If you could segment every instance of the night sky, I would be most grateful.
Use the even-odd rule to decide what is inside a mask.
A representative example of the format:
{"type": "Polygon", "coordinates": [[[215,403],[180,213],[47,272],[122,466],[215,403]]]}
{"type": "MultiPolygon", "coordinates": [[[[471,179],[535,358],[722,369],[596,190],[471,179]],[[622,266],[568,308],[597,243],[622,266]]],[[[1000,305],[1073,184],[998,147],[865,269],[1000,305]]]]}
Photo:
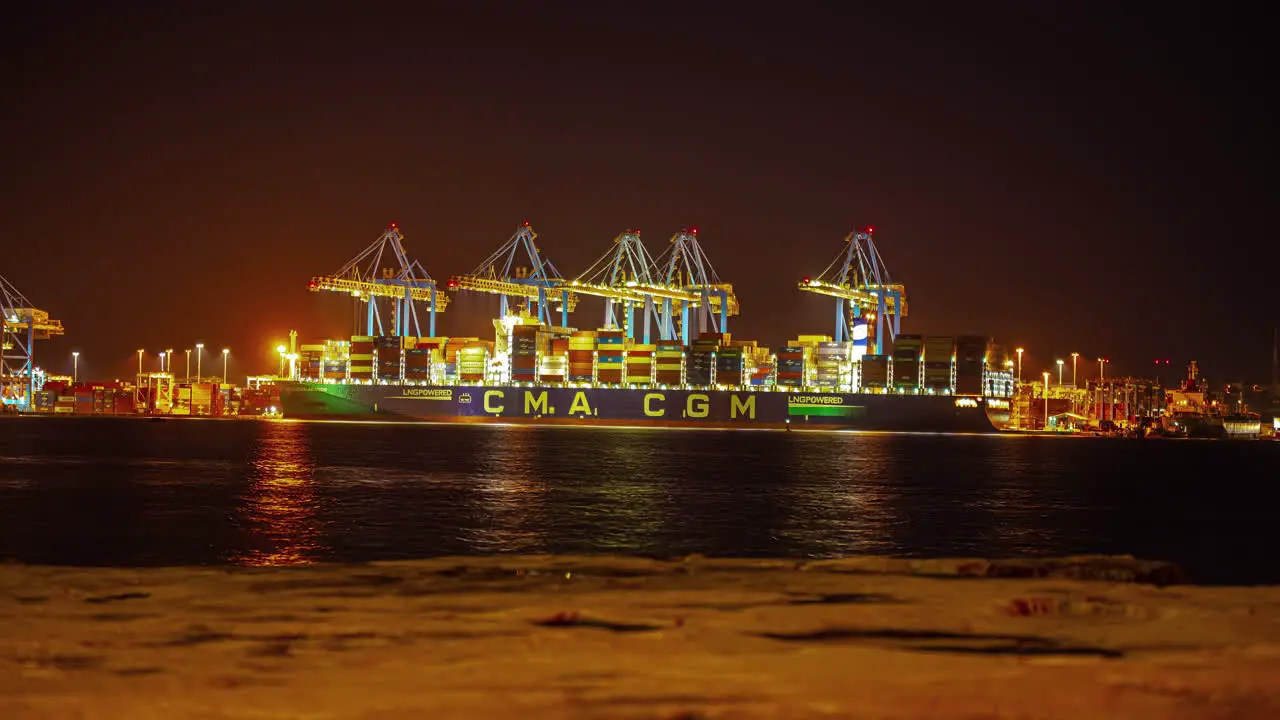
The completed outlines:
{"type": "MultiPolygon", "coordinates": [[[[1149,373],[1152,358],[1197,359],[1208,377],[1267,380],[1277,313],[1274,191],[1262,182],[1276,168],[1273,60],[1258,17],[1228,13],[1226,3],[1170,11],[1163,3],[1037,2],[883,3],[856,10],[839,3],[347,3],[175,4],[28,3],[1,25],[0,273],[67,325],[67,337],[38,346],[40,364],[69,373],[71,349],[81,350],[81,377],[128,374],[138,349],[174,348],[178,370],[184,347],[233,348],[233,375],[274,370],[271,348],[294,327],[302,338],[351,335],[349,300],[306,292],[309,277],[333,272],[396,220],[412,253],[438,281],[471,270],[528,219],[547,257],[570,277],[584,270],[626,228],[638,226],[655,256],[678,229],[695,224],[720,277],[735,284],[744,313],[729,325],[734,336],[776,345],[801,333],[831,333],[833,301],[796,290],[799,278],[820,273],[855,226],[872,224],[889,271],[911,294],[904,332],[987,335],[1026,348],[1025,373],[1032,377],[1072,351],[1113,359],[1106,374],[1149,373]]],[[[488,335],[494,297],[460,295],[441,317],[440,335],[488,335]]],[[[586,298],[572,324],[595,328],[602,305],[586,298]]]]}

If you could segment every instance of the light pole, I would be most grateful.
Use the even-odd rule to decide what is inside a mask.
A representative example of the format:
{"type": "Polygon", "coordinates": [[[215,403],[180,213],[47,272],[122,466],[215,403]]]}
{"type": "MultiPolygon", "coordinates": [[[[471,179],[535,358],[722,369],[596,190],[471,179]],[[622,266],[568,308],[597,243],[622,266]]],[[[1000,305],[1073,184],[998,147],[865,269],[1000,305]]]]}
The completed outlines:
{"type": "Polygon", "coordinates": [[[277,378],[283,378],[284,372],[284,368],[285,356],[287,349],[284,345],[278,345],[276,349],[280,357],[280,364],[277,378]]]}
{"type": "Polygon", "coordinates": [[[191,349],[188,348],[184,350],[186,357],[186,366],[185,379],[189,382],[190,376],[190,371],[191,349]]]}
{"type": "Polygon", "coordinates": [[[202,376],[202,359],[204,343],[197,343],[195,347],[197,352],[197,383],[201,382],[202,376]]]}
{"type": "Polygon", "coordinates": [[[1063,371],[1064,361],[1065,360],[1060,359],[1056,360],[1058,368],[1058,384],[1060,387],[1063,383],[1062,375],[1063,371]]]}
{"type": "Polygon", "coordinates": [[[1020,347],[1016,348],[1017,360],[1017,380],[1020,385],[1022,381],[1022,358],[1024,349],[1020,347]]]}
{"type": "Polygon", "coordinates": [[[1073,366],[1073,388],[1077,386],[1077,361],[1079,356],[1079,352],[1072,352],[1071,355],[1073,366]]]}
{"type": "Polygon", "coordinates": [[[159,355],[160,365],[160,372],[163,373],[165,369],[165,362],[166,354],[164,351],[160,351],[159,355]]]}
{"type": "Polygon", "coordinates": [[[78,363],[79,351],[72,351],[73,361],[73,384],[78,384],[78,363]]]}
{"type": "Polygon", "coordinates": [[[1103,383],[1104,377],[1104,369],[1105,363],[1109,361],[1103,358],[1098,358],[1099,367],[1100,371],[1099,384],[1103,383]]]}
{"type": "Polygon", "coordinates": [[[173,349],[168,349],[165,351],[166,357],[166,367],[168,372],[172,373],[172,355],[173,349]]]}
{"type": "Polygon", "coordinates": [[[228,375],[228,366],[229,348],[223,348],[222,353],[224,365],[224,370],[222,383],[229,384],[228,375]]]}
{"type": "Polygon", "coordinates": [[[1044,426],[1047,430],[1049,419],[1049,377],[1050,373],[1047,371],[1043,371],[1044,389],[1044,426]]]}
{"type": "Polygon", "coordinates": [[[143,361],[144,349],[140,349],[137,351],[138,357],[138,374],[140,377],[143,373],[143,361]]]}

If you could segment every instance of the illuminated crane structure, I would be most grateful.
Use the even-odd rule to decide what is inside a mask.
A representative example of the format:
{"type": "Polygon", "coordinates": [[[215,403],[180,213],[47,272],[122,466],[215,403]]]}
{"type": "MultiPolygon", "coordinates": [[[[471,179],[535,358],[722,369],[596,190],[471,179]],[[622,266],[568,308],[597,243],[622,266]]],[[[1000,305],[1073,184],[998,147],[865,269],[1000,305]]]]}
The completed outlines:
{"type": "Polygon", "coordinates": [[[36,308],[4,277],[0,275],[0,401],[7,405],[14,405],[23,410],[30,410],[36,387],[36,367],[34,361],[35,341],[65,334],[61,321],[50,318],[47,312],[36,308]]]}
{"type": "Polygon", "coordinates": [[[552,326],[551,303],[558,304],[561,316],[560,327],[568,327],[568,313],[575,309],[578,298],[567,286],[566,280],[549,260],[543,258],[534,242],[537,236],[527,220],[507,242],[482,262],[471,274],[451,277],[446,285],[449,290],[466,290],[500,295],[499,318],[505,318],[509,313],[509,298],[516,298],[531,306],[535,303],[538,321],[552,326]],[[522,255],[524,262],[517,261],[522,255]]]}
{"type": "Polygon", "coordinates": [[[661,324],[653,293],[644,291],[639,288],[654,286],[653,273],[654,261],[641,241],[639,230],[629,229],[614,239],[614,247],[577,278],[568,284],[574,293],[602,297],[606,302],[604,325],[625,328],[627,338],[635,339],[635,309],[641,307],[643,319],[643,343],[648,344],[651,339],[651,322],[661,324]]]}
{"type": "Polygon", "coordinates": [[[836,298],[836,322],[834,339],[838,342],[847,341],[851,336],[851,318],[865,317],[876,322],[874,355],[883,354],[883,339],[887,330],[893,339],[899,334],[901,317],[907,316],[907,303],[904,285],[893,283],[872,238],[873,228],[867,227],[850,233],[845,239],[846,246],[817,278],[805,278],[798,284],[801,290],[836,298]]]}
{"type": "Polygon", "coordinates": [[[446,294],[438,292],[436,283],[418,261],[409,259],[404,247],[404,237],[393,221],[373,243],[331,276],[312,277],[308,289],[314,292],[329,291],[345,293],[367,304],[366,336],[424,336],[417,314],[418,309],[424,307],[430,312],[427,336],[434,337],[436,329],[436,314],[446,309],[449,299],[446,294]]]}
{"type": "Polygon", "coordinates": [[[676,233],[671,239],[669,247],[654,263],[651,273],[655,282],[651,285],[639,284],[636,289],[662,299],[659,315],[660,335],[664,340],[675,338],[674,314],[679,311],[681,340],[685,345],[689,345],[690,309],[697,309],[697,323],[699,332],[727,332],[727,317],[739,315],[740,305],[731,285],[720,280],[698,241],[696,227],[676,233]]]}

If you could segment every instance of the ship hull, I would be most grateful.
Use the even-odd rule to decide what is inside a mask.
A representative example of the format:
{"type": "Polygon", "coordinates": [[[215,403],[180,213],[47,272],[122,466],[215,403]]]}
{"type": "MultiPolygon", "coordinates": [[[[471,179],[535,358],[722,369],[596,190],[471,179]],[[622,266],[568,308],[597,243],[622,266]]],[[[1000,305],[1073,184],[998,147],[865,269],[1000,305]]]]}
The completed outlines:
{"type": "Polygon", "coordinates": [[[450,386],[287,383],[281,387],[281,403],[285,419],[485,423],[629,427],[633,426],[756,429],[806,429],[911,432],[996,433],[1008,426],[1008,401],[966,397],[819,392],[741,392],[714,390],[487,386],[450,386]]]}

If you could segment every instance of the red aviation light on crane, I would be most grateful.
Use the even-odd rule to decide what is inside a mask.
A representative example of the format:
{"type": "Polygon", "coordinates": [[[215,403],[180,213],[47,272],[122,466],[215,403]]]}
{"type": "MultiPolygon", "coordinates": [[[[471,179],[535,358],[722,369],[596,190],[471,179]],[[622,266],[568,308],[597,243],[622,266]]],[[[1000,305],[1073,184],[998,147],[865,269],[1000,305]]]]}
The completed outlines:
{"type": "Polygon", "coordinates": [[[450,277],[445,285],[449,289],[456,289],[460,286],[459,280],[455,277],[450,277]]]}
{"type": "Polygon", "coordinates": [[[869,235],[874,233],[874,227],[872,226],[867,226],[864,228],[864,232],[869,235]]]}
{"type": "Polygon", "coordinates": [[[811,284],[811,278],[807,276],[803,278],[802,279],[802,283],[807,286],[811,284]]]}
{"type": "Polygon", "coordinates": [[[522,227],[530,227],[530,221],[526,220],[522,222],[522,227]]]}
{"type": "Polygon", "coordinates": [[[389,223],[388,227],[391,229],[397,229],[398,227],[397,223],[393,221],[389,223]]]}
{"type": "Polygon", "coordinates": [[[691,235],[692,235],[696,236],[698,233],[698,229],[695,225],[695,227],[691,227],[689,231],[691,235]]]}

